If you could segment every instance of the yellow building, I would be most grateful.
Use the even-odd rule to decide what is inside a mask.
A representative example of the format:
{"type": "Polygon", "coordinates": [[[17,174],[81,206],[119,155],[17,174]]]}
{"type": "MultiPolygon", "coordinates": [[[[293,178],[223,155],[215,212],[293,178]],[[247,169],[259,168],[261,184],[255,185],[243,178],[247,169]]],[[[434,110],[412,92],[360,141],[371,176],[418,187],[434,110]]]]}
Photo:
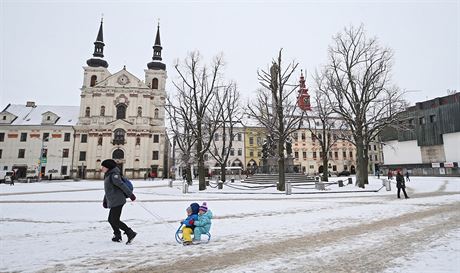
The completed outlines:
{"type": "Polygon", "coordinates": [[[262,157],[262,145],[265,139],[266,139],[267,131],[265,128],[254,126],[246,126],[245,129],[245,149],[244,147],[245,155],[245,167],[249,170],[254,169],[261,165],[262,157]]]}

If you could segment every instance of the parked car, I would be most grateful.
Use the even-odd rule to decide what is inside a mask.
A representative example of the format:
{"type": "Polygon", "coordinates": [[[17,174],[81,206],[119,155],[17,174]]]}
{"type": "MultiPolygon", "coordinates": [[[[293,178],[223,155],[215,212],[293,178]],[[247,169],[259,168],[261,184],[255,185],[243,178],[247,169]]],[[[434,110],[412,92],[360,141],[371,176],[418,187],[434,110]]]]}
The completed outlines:
{"type": "Polygon", "coordinates": [[[7,171],[4,177],[4,181],[5,185],[7,182],[8,184],[12,183],[13,178],[14,179],[13,175],[14,177],[14,172],[9,171],[8,173],[7,171]]]}
{"type": "Polygon", "coordinates": [[[350,172],[346,170],[340,172],[336,175],[340,177],[341,176],[350,176],[350,172]]]}

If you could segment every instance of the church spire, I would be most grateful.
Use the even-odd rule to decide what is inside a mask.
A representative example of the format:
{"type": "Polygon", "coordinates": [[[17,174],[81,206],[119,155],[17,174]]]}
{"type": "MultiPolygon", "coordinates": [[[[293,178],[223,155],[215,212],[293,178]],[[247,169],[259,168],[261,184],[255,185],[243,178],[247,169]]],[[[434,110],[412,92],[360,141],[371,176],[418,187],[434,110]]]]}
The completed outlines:
{"type": "Polygon", "coordinates": [[[152,59],[153,61],[147,64],[147,65],[149,69],[160,70],[158,69],[164,70],[166,69],[166,65],[162,63],[161,62],[162,59],[161,54],[162,48],[160,38],[160,28],[159,23],[158,23],[156,36],[155,41],[153,48],[153,55],[152,59]]]}
{"type": "Polygon", "coordinates": [[[108,64],[105,60],[101,59],[104,57],[103,52],[105,44],[104,45],[103,38],[103,18],[101,18],[101,21],[97,37],[95,42],[94,43],[95,47],[94,48],[93,58],[87,60],[87,64],[92,67],[103,67],[108,68],[108,64]]]}

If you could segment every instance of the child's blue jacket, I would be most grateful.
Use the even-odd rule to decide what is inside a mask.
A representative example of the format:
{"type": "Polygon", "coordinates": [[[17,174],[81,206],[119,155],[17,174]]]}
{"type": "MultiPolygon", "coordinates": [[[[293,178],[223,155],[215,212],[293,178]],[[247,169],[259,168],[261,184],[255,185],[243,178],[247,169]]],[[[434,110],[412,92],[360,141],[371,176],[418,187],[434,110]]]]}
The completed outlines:
{"type": "Polygon", "coordinates": [[[191,214],[193,215],[189,215],[186,219],[182,221],[182,225],[183,224],[187,227],[193,228],[194,227],[194,223],[197,221],[198,217],[196,214],[191,214]]]}

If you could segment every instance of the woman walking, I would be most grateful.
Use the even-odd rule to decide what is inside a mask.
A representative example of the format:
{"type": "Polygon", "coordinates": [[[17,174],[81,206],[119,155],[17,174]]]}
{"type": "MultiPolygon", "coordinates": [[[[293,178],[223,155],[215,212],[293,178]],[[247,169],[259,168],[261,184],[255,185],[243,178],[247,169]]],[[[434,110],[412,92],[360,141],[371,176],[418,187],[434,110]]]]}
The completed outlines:
{"type": "Polygon", "coordinates": [[[113,242],[122,242],[121,229],[127,235],[128,239],[126,244],[130,244],[137,234],[123,222],[120,219],[123,207],[128,197],[133,201],[137,198],[135,196],[122,180],[119,168],[114,160],[110,159],[106,159],[101,164],[101,170],[104,174],[104,187],[105,193],[103,201],[103,207],[110,209],[108,220],[113,230],[114,235],[112,239],[113,242]]]}

